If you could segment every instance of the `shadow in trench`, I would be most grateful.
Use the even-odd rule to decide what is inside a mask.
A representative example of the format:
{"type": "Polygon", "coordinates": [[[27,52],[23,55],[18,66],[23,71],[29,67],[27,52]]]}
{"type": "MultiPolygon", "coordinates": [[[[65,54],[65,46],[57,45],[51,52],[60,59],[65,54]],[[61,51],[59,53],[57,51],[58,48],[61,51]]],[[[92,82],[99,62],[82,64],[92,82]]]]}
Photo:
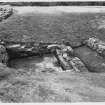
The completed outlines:
{"type": "Polygon", "coordinates": [[[9,66],[9,67],[17,69],[23,69],[29,71],[33,71],[36,72],[34,71],[38,72],[43,71],[41,72],[52,71],[50,70],[55,71],[61,71],[61,67],[59,65],[55,65],[56,59],[53,55],[49,54],[46,55],[42,57],[36,56],[35,56],[20,58],[14,59],[10,61],[9,66]]]}

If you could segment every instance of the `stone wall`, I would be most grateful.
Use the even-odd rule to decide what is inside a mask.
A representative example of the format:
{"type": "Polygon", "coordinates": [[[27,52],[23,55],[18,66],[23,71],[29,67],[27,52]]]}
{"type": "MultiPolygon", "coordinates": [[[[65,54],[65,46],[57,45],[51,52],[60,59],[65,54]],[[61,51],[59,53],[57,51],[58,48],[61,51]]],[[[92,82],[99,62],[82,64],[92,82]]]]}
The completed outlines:
{"type": "Polygon", "coordinates": [[[12,10],[11,6],[7,5],[3,6],[0,6],[0,21],[1,21],[7,18],[13,14],[13,8],[12,10]]]}

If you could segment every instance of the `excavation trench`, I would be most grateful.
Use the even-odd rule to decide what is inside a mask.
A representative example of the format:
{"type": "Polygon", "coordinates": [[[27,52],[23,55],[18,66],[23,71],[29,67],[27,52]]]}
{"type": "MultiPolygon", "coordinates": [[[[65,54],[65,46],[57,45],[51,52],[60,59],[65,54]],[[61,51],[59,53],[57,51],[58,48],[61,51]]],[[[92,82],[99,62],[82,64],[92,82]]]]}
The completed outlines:
{"type": "Polygon", "coordinates": [[[68,68],[69,66],[69,65],[64,59],[62,55],[63,54],[61,46],[62,45],[62,47],[67,48],[65,47],[69,48],[66,46],[61,44],[61,45],[56,43],[47,43],[39,42],[41,43],[29,42],[15,42],[1,41],[1,42],[6,49],[6,51],[8,54],[8,66],[16,69],[23,69],[32,70],[36,71],[36,68],[39,72],[40,70],[45,72],[46,70],[49,71],[49,70],[52,71],[60,71],[70,69],[72,68],[68,68]]]}
{"type": "Polygon", "coordinates": [[[21,69],[23,69],[29,71],[38,71],[36,72],[40,71],[44,72],[48,71],[52,72],[50,71],[60,71],[62,70],[60,66],[58,65],[57,64],[57,60],[53,53],[50,52],[47,48],[47,47],[46,43],[42,44],[30,43],[19,43],[21,42],[17,43],[11,42],[7,43],[9,42],[4,42],[5,44],[4,46],[6,47],[9,58],[8,65],[10,68],[21,69]]]}
{"type": "Polygon", "coordinates": [[[29,42],[15,42],[1,41],[1,44],[3,44],[1,52],[3,49],[5,53],[7,52],[8,54],[2,55],[2,64],[4,61],[6,65],[8,62],[8,66],[12,68],[19,69],[29,70],[36,71],[40,71],[44,72],[49,71],[47,72],[58,71],[65,71],[67,70],[72,71],[70,70],[79,71],[88,71],[84,64],[83,64],[79,58],[74,56],[73,54],[73,50],[70,46],[65,44],[51,43],[47,43],[39,42],[41,43],[29,42]]]}
{"type": "Polygon", "coordinates": [[[55,63],[57,62],[55,57],[51,54],[47,54],[41,57],[37,56],[33,56],[21,58],[18,58],[10,60],[9,65],[9,67],[17,69],[23,69],[27,71],[38,72],[51,72],[58,71],[62,71],[62,68],[58,65],[55,63]]]}
{"type": "MultiPolygon", "coordinates": [[[[45,72],[46,70],[49,71],[65,71],[67,70],[72,71],[70,70],[79,71],[88,71],[84,64],[79,58],[74,55],[72,47],[70,46],[68,42],[65,42],[65,44],[61,43],[53,42],[55,43],[46,43],[42,42],[38,43],[32,42],[15,42],[1,41],[1,44],[3,44],[5,50],[8,54],[7,53],[8,57],[6,58],[9,58],[7,62],[10,64],[7,66],[12,67],[18,69],[23,69],[34,70],[40,71],[40,70],[45,72]],[[61,68],[63,69],[58,69],[61,68]],[[55,65],[56,63],[56,67],[55,65]],[[59,68],[58,66],[59,64],[59,68]]],[[[4,55],[4,60],[2,62],[6,61],[5,60],[5,56],[7,55],[4,55]]]]}

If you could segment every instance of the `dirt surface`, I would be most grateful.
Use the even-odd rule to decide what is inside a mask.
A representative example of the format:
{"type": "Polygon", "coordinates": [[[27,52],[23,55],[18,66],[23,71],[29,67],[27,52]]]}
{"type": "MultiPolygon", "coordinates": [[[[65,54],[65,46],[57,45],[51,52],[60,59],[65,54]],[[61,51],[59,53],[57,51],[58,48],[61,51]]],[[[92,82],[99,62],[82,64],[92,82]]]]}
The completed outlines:
{"type": "MultiPolygon", "coordinates": [[[[104,102],[105,100],[105,87],[104,83],[105,79],[105,73],[90,73],[92,72],[77,73],[71,70],[66,72],[63,72],[59,66],[60,65],[54,65],[55,58],[51,55],[47,55],[42,58],[36,57],[32,57],[21,59],[16,59],[12,61],[11,62],[11,67],[12,67],[9,71],[8,76],[6,73],[6,76],[2,76],[0,83],[0,98],[1,102],[104,102]]],[[[14,15],[9,18],[6,20],[0,23],[0,38],[8,40],[23,41],[33,41],[37,42],[41,40],[48,42],[60,41],[61,43],[62,39],[70,40],[71,44],[78,45],[82,39],[92,36],[96,36],[100,39],[105,41],[105,33],[104,29],[105,13],[74,13],[60,12],[59,14],[53,13],[43,13],[37,12],[30,13],[32,12],[24,13],[24,11],[21,15],[18,11],[14,11],[14,15]]],[[[0,71],[2,67],[5,71],[5,69],[1,64],[0,71]]]]}
{"type": "MultiPolygon", "coordinates": [[[[15,74],[12,74],[7,77],[0,82],[0,95],[2,102],[104,102],[105,96],[105,87],[104,83],[105,79],[105,73],[98,73],[100,74],[94,73],[76,73],[72,71],[64,72],[59,72],[55,71],[55,69],[51,71],[51,65],[50,68],[45,69],[47,68],[42,68],[46,70],[43,73],[40,68],[31,69],[25,69],[21,67],[17,69],[15,74]]],[[[36,58],[34,61],[35,62],[36,58]]],[[[19,61],[18,64],[19,66],[19,61]]],[[[32,68],[32,66],[30,67],[32,68]]],[[[42,63],[43,65],[43,62],[42,63]]]]}

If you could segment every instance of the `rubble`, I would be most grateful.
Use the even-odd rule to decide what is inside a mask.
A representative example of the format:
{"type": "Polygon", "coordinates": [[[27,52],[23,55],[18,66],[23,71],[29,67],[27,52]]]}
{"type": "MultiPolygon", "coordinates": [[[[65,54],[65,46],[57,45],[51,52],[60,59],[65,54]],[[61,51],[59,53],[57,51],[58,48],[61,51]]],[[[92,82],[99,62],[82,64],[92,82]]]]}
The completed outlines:
{"type": "Polygon", "coordinates": [[[4,6],[0,6],[0,21],[2,21],[2,20],[7,18],[13,14],[13,8],[10,7],[12,6],[6,5],[4,6]]]}
{"type": "Polygon", "coordinates": [[[55,55],[56,59],[57,57],[58,62],[63,70],[66,71],[67,70],[71,70],[72,68],[70,64],[64,59],[64,56],[62,56],[62,51],[57,49],[56,48],[55,55]]]}
{"type": "Polygon", "coordinates": [[[83,43],[89,47],[94,50],[98,53],[103,56],[105,56],[105,42],[102,41],[96,38],[92,37],[93,38],[90,38],[84,41],[83,43]]]}
{"type": "Polygon", "coordinates": [[[67,70],[71,70],[72,68],[70,64],[69,63],[68,61],[67,63],[67,58],[69,59],[71,59],[67,57],[69,56],[67,55],[72,55],[73,53],[73,49],[69,46],[63,45],[65,44],[57,45],[53,44],[55,45],[49,45],[48,48],[49,49],[54,52],[51,53],[54,53],[55,57],[57,58],[58,62],[63,70],[66,71],[67,70]]]}
{"type": "Polygon", "coordinates": [[[79,72],[88,72],[88,70],[85,65],[78,57],[74,57],[70,62],[72,66],[74,71],[79,72]]]}
{"type": "Polygon", "coordinates": [[[77,57],[76,58],[73,54],[73,49],[69,46],[67,46],[63,44],[62,44],[58,46],[56,45],[55,47],[55,45],[51,47],[57,49],[55,51],[55,55],[59,63],[64,71],[69,71],[67,70],[71,71],[72,69],[77,72],[80,72],[83,71],[81,72],[88,71],[88,70],[85,66],[83,62],[77,57]],[[58,48],[59,46],[59,50],[58,48]]]}
{"type": "Polygon", "coordinates": [[[6,65],[8,65],[8,54],[5,47],[2,45],[0,45],[0,63],[2,63],[6,65]]]}

